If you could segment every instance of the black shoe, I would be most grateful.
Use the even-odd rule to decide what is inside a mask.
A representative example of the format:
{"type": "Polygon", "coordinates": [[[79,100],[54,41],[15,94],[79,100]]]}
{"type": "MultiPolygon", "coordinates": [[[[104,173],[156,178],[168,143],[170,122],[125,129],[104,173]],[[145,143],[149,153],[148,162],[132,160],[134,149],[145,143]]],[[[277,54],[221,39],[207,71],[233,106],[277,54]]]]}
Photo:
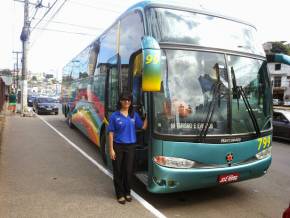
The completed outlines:
{"type": "Polygon", "coordinates": [[[126,195],[125,197],[126,201],[131,202],[132,201],[132,197],[130,195],[126,195]]]}
{"type": "Polygon", "coordinates": [[[123,197],[121,197],[117,199],[118,203],[123,204],[127,203],[126,202],[125,198],[123,197]]]}

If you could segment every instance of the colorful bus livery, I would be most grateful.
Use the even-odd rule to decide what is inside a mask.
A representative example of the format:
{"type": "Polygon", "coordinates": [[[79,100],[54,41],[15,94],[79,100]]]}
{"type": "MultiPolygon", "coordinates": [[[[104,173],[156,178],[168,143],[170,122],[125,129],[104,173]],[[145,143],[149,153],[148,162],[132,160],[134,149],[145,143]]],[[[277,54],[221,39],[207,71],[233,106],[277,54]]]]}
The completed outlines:
{"type": "Polygon", "coordinates": [[[63,95],[63,111],[70,125],[76,126],[100,148],[104,162],[110,164],[106,150],[106,135],[107,120],[115,110],[119,94],[125,90],[133,93],[133,104],[135,109],[142,116],[147,114],[149,125],[147,131],[137,131],[136,158],[136,175],[146,186],[150,192],[159,193],[175,192],[230,183],[258,177],[266,173],[271,163],[272,129],[271,119],[272,115],[272,98],[270,81],[263,49],[256,39],[256,30],[253,26],[238,20],[207,12],[179,6],[165,4],[155,1],[145,1],[133,6],[117,19],[114,24],[64,67],[62,91],[63,95]]]}

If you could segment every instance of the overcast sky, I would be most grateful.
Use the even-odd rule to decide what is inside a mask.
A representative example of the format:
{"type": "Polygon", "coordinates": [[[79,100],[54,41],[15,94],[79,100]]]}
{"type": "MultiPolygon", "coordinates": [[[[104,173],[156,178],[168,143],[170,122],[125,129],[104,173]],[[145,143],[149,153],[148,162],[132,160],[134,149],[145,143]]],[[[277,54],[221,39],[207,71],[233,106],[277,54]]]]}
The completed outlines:
{"type": "MultiPolygon", "coordinates": [[[[67,0],[61,9],[57,12],[65,0],[43,0],[43,5],[51,5],[56,1],[55,5],[42,22],[32,31],[29,45],[28,68],[32,73],[43,72],[49,73],[60,72],[61,68],[74,56],[84,48],[115,20],[120,14],[130,6],[139,1],[135,0],[67,0]]],[[[290,41],[289,14],[290,1],[284,0],[278,0],[272,1],[266,0],[262,1],[246,0],[201,0],[195,1],[191,0],[179,0],[196,6],[201,6],[206,9],[226,15],[248,21],[256,26],[262,43],[269,41],[290,41]]],[[[21,46],[20,35],[23,24],[23,3],[12,0],[0,0],[0,25],[1,29],[0,52],[0,69],[7,68],[13,69],[14,63],[16,63],[16,55],[11,52],[16,51],[21,51],[21,46]]],[[[30,27],[34,27],[43,15],[47,12],[48,8],[40,8],[35,15],[35,8],[32,4],[30,7],[30,19],[34,17],[30,27]]],[[[38,0],[30,0],[32,3],[38,0]]]]}

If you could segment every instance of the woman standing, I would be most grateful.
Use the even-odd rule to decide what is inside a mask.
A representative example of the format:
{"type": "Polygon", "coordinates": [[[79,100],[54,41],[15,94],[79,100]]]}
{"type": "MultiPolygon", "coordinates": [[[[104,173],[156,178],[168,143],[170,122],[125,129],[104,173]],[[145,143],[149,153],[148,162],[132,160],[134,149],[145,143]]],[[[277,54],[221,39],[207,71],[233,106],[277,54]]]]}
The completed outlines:
{"type": "Polygon", "coordinates": [[[132,96],[128,93],[122,93],[120,96],[117,107],[117,111],[116,111],[111,115],[108,128],[109,136],[109,148],[110,158],[112,159],[114,183],[115,190],[118,202],[125,205],[126,199],[129,203],[132,199],[130,194],[131,188],[131,180],[133,172],[133,168],[135,155],[136,133],[136,128],[147,129],[147,117],[143,122],[140,117],[137,113],[133,111],[132,102],[131,104],[132,96]]]}

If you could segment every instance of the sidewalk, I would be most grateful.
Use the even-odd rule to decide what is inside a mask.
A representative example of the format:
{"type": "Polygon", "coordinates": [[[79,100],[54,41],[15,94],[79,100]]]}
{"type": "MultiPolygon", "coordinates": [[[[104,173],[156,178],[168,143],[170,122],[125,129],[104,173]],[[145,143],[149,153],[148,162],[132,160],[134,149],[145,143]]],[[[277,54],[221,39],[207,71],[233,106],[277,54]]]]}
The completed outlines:
{"type": "Polygon", "coordinates": [[[3,134],[2,146],[0,148],[0,217],[27,217],[31,218],[36,217],[142,217],[152,217],[154,216],[135,200],[125,205],[118,204],[114,196],[113,183],[111,179],[105,175],[86,159],[77,152],[42,121],[37,117],[22,117],[18,114],[10,116],[6,116],[5,128],[3,134]]]}

